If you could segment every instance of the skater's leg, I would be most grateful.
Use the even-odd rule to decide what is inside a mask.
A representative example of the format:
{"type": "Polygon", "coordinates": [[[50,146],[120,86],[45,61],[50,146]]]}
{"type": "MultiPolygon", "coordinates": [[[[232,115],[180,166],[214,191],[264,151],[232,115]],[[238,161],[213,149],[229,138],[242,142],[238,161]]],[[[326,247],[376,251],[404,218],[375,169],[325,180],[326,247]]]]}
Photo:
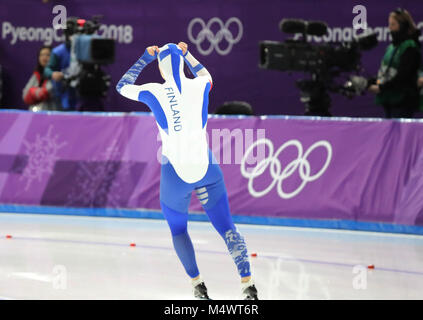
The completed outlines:
{"type": "Polygon", "coordinates": [[[169,225],[171,231],[174,248],[180,260],[183,265],[186,272],[190,277],[194,279],[199,276],[199,272],[196,261],[194,249],[189,235],[187,231],[187,224],[188,212],[179,212],[170,208],[161,202],[162,211],[169,225]]]}
{"type": "Polygon", "coordinates": [[[231,215],[230,214],[229,205],[226,190],[212,208],[204,208],[215,229],[217,230],[224,240],[231,255],[237,267],[239,275],[241,276],[243,282],[248,281],[251,275],[249,258],[245,241],[242,235],[238,231],[233,222],[231,215]]]}
{"type": "Polygon", "coordinates": [[[199,276],[199,272],[196,261],[193,245],[187,230],[188,210],[189,203],[193,187],[188,185],[179,178],[170,162],[165,163],[167,164],[162,164],[161,172],[160,193],[160,202],[163,213],[170,227],[174,248],[186,272],[190,277],[195,279],[199,276]]]}
{"type": "Polygon", "coordinates": [[[242,295],[245,300],[258,300],[257,290],[251,275],[249,258],[246,245],[244,239],[234,225],[230,214],[229,203],[225,186],[222,178],[221,180],[209,185],[206,185],[200,194],[199,198],[210,220],[215,228],[223,238],[236,265],[241,278],[241,289],[242,295]],[[211,202],[203,200],[205,199],[209,200],[211,202]]]}
{"type": "Polygon", "coordinates": [[[195,189],[198,197],[212,224],[224,240],[233,259],[236,265],[243,282],[249,281],[251,275],[249,258],[246,245],[243,237],[237,230],[233,222],[230,212],[227,194],[221,171],[217,164],[209,170],[217,171],[213,174],[221,177],[214,182],[195,189]]]}

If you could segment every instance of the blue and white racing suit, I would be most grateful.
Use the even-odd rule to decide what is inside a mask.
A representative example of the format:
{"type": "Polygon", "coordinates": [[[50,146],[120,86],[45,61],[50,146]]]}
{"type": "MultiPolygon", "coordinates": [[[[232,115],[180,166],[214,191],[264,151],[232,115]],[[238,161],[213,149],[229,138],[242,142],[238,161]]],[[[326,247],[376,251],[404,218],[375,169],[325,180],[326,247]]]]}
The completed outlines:
{"type": "Polygon", "coordinates": [[[124,75],[116,86],[117,91],[122,95],[130,99],[144,103],[150,108],[155,117],[162,141],[162,157],[160,191],[160,201],[162,210],[171,230],[174,248],[185,269],[186,273],[192,278],[197,277],[199,273],[191,240],[187,231],[188,209],[192,193],[195,189],[197,196],[213,225],[225,241],[229,251],[234,260],[241,278],[251,275],[250,264],[244,239],[234,226],[230,212],[227,193],[221,169],[208,146],[206,132],[208,109],[208,98],[212,85],[212,79],[209,72],[187,51],[185,56],[177,45],[170,43],[160,48],[159,53],[152,56],[146,50],[142,56],[124,75]],[[162,75],[165,80],[163,84],[153,83],[138,85],[133,85],[143,68],[157,58],[162,75]],[[183,71],[185,61],[195,77],[194,79],[187,78],[183,71]]]}

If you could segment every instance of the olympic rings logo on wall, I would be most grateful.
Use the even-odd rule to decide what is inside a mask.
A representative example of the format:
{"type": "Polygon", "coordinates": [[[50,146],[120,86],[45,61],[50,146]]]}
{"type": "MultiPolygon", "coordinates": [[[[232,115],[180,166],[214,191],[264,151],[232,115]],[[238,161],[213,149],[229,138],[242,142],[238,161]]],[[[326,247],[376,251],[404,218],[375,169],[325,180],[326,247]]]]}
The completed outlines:
{"type": "Polygon", "coordinates": [[[188,26],[187,33],[189,39],[192,43],[196,45],[198,51],[203,55],[210,55],[215,49],[218,54],[223,55],[227,55],[232,49],[234,44],[238,43],[241,39],[243,34],[243,26],[240,20],[236,17],[231,17],[224,23],[220,18],[216,17],[211,18],[206,24],[202,19],[197,17],[191,20],[188,26]],[[238,28],[238,32],[235,38],[229,29],[231,24],[235,24],[238,28]],[[194,37],[192,33],[193,29],[196,24],[199,24],[201,27],[201,31],[194,37]],[[224,38],[229,44],[226,49],[221,49],[219,44],[224,38]],[[215,35],[211,30],[212,24],[217,24],[220,28],[215,35]],[[201,45],[206,39],[211,43],[207,49],[203,49],[201,45]]]}
{"type": "Polygon", "coordinates": [[[324,140],[315,143],[303,154],[303,147],[300,141],[296,140],[291,140],[286,142],[273,154],[274,148],[272,141],[265,138],[255,141],[246,151],[241,162],[241,173],[245,178],[249,179],[248,184],[248,190],[253,197],[262,197],[271,191],[276,183],[278,195],[284,199],[289,199],[294,197],[302,191],[308,182],[312,182],[321,177],[328,167],[332,158],[332,148],[329,142],[324,140]],[[268,147],[269,151],[268,157],[262,160],[249,172],[247,172],[245,164],[249,154],[261,143],[268,147]],[[311,176],[311,167],[310,163],[307,159],[313,150],[319,147],[323,147],[326,151],[327,155],[325,163],[318,172],[311,176]],[[253,185],[254,179],[262,175],[270,164],[270,173],[273,180],[268,187],[260,191],[255,190],[253,185]],[[297,158],[292,161],[283,169],[278,157],[282,151],[291,146],[297,147],[297,158]],[[286,193],[283,188],[283,181],[292,175],[297,170],[302,181],[298,188],[290,193],[286,193]]]}

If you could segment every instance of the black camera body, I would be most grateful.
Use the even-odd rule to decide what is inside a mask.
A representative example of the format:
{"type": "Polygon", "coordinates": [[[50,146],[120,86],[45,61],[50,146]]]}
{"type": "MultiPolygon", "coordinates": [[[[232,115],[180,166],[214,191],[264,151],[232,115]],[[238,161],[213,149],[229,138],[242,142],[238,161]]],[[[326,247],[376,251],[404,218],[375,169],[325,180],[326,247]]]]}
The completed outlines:
{"type": "Polygon", "coordinates": [[[288,72],[303,72],[311,74],[311,79],[297,81],[297,86],[301,92],[301,100],[306,106],[306,115],[330,116],[330,98],[327,91],[339,93],[351,98],[355,95],[362,94],[362,81],[360,87],[356,86],[357,81],[350,81],[341,86],[335,83],[334,78],[345,72],[359,72],[361,68],[361,51],[369,50],[377,45],[377,34],[364,35],[347,42],[331,42],[320,44],[315,44],[306,41],[307,35],[324,36],[327,32],[327,26],[324,22],[314,21],[307,22],[302,20],[285,19],[280,22],[280,28],[283,32],[303,35],[299,40],[289,39],[283,42],[269,41],[263,41],[259,43],[260,56],[259,67],[264,69],[288,72]]]}
{"type": "MultiPolygon", "coordinates": [[[[285,42],[267,41],[260,42],[260,67],[266,69],[284,71],[293,71],[315,73],[324,73],[337,69],[342,72],[351,72],[359,69],[361,60],[361,51],[365,49],[369,40],[367,37],[349,42],[335,42],[324,44],[314,44],[300,40],[286,40],[285,42]],[[366,45],[364,45],[359,41],[363,41],[366,45]]],[[[377,41],[376,34],[372,34],[370,39],[377,41]]]]}

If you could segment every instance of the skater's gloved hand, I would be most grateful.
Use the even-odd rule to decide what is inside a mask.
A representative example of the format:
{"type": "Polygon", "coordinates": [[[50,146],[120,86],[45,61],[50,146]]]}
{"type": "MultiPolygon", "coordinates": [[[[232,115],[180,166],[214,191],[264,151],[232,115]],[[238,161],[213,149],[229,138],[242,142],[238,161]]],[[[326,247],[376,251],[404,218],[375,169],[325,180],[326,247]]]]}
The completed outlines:
{"type": "Polygon", "coordinates": [[[145,49],[144,53],[140,59],[141,63],[147,64],[151,62],[157,58],[160,50],[159,50],[158,46],[150,46],[145,49]]]}
{"type": "Polygon", "coordinates": [[[179,42],[177,46],[182,50],[184,57],[188,49],[188,45],[187,44],[183,42],[179,42]]]}
{"type": "Polygon", "coordinates": [[[152,56],[155,56],[157,52],[158,53],[159,53],[159,49],[158,46],[148,46],[150,47],[146,47],[148,48],[146,49],[148,53],[152,56]]]}

